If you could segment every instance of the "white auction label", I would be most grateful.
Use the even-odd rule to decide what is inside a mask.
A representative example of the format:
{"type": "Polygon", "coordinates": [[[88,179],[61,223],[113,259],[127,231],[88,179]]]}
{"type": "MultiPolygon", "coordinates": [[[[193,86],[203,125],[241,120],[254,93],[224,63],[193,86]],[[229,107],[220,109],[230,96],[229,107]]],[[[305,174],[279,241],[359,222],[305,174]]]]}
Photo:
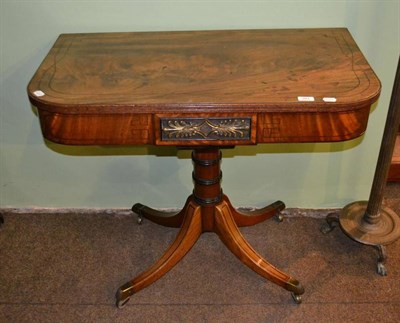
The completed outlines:
{"type": "Polygon", "coordinates": [[[40,90],[37,90],[33,92],[34,95],[38,97],[44,96],[46,94],[44,92],[40,90]]]}
{"type": "Polygon", "coordinates": [[[324,97],[323,100],[325,102],[335,102],[338,100],[334,97],[324,97]]]}
{"type": "Polygon", "coordinates": [[[315,100],[313,96],[298,96],[297,99],[298,97],[298,101],[309,102],[314,102],[315,100]]]}

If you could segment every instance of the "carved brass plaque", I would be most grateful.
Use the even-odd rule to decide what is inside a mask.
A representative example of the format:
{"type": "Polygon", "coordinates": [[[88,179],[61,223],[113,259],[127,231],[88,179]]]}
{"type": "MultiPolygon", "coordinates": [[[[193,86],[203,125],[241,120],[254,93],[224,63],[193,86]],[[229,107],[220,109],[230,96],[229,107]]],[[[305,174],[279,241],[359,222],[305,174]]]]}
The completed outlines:
{"type": "Polygon", "coordinates": [[[218,117],[212,118],[161,118],[161,140],[165,141],[188,140],[249,140],[251,137],[251,117],[234,118],[218,117]]]}

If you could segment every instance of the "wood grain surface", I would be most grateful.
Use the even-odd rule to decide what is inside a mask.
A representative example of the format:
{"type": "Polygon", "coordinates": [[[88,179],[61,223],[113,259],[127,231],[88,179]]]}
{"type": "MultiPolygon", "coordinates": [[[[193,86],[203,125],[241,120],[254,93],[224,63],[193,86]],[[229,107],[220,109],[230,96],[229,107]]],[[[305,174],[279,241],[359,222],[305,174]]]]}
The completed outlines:
{"type": "Polygon", "coordinates": [[[189,117],[212,117],[217,114],[229,117],[233,113],[249,114],[253,119],[256,114],[257,124],[252,130],[250,142],[231,142],[229,138],[196,140],[184,144],[196,145],[211,144],[220,145],[245,144],[261,142],[333,141],[350,139],[361,135],[366,129],[370,105],[377,100],[380,92],[380,82],[357,46],[347,29],[339,28],[319,29],[247,30],[119,33],[64,34],[59,37],[28,85],[28,94],[32,104],[38,108],[43,132],[48,139],[67,144],[158,144],[173,145],[177,143],[160,141],[159,125],[153,117],[157,114],[183,114],[189,117]],[[313,97],[314,101],[301,101],[298,97],[313,97]]]}

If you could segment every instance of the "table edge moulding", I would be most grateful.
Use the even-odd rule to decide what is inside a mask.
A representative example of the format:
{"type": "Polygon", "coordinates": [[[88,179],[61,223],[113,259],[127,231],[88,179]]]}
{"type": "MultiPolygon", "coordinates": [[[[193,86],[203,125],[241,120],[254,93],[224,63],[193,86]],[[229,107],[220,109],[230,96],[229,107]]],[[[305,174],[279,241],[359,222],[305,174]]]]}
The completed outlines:
{"type": "Polygon", "coordinates": [[[296,302],[300,304],[304,289],[298,280],[276,268],[253,249],[237,227],[253,225],[277,215],[285,206],[281,200],[251,212],[238,212],[221,189],[221,149],[238,145],[252,145],[263,143],[331,142],[348,140],[361,136],[366,130],[371,106],[379,97],[381,87],[380,82],[346,28],[318,28],[313,29],[241,30],[61,34],[27,86],[30,103],[37,108],[42,132],[45,138],[57,143],[71,145],[141,145],[174,146],[192,149],[194,189],[182,210],[175,214],[161,212],[138,203],[131,208],[138,216],[166,226],[179,227],[179,232],[175,240],[162,257],[151,267],[119,288],[117,292],[117,306],[123,307],[132,295],[153,283],[175,266],[195,243],[202,232],[214,231],[226,246],[245,264],[261,276],[289,291],[296,302]]]}

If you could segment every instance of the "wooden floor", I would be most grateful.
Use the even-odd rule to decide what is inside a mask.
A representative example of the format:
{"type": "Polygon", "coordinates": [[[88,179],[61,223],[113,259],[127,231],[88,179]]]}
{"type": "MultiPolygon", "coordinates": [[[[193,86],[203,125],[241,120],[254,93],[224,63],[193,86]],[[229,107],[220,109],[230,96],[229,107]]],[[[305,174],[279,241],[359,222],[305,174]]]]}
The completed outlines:
{"type": "MultiPolygon", "coordinates": [[[[375,273],[376,253],[374,249],[353,242],[338,229],[325,236],[318,230],[324,222],[324,211],[317,217],[292,216],[290,211],[281,224],[273,220],[240,230],[254,248],[275,265],[291,274],[303,284],[306,290],[301,305],[295,305],[288,292],[265,280],[246,267],[227,250],[214,233],[203,234],[198,242],[183,260],[165,276],[153,285],[133,296],[124,309],[117,309],[114,304],[116,289],[123,283],[148,267],[160,256],[174,238],[177,229],[161,227],[145,220],[141,226],[136,224],[136,217],[128,212],[117,214],[19,214],[11,209],[4,213],[5,223],[0,231],[0,322],[371,322],[400,322],[400,240],[387,247],[389,259],[387,264],[388,276],[383,278],[375,273]]],[[[384,202],[400,215],[400,183],[388,184],[384,202]]]]}

